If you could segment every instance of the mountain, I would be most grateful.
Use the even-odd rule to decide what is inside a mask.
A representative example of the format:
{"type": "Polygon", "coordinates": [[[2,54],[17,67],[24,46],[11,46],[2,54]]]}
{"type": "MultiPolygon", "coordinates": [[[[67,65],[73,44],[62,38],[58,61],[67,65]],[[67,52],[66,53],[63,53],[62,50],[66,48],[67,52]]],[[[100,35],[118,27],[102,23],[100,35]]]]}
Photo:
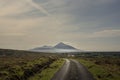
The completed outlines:
{"type": "Polygon", "coordinates": [[[77,49],[69,45],[65,44],[61,42],[60,43],[54,46],[54,48],[61,49],[77,49]]]}
{"type": "Polygon", "coordinates": [[[70,52],[77,52],[81,51],[69,45],[65,44],[61,42],[56,45],[52,47],[53,46],[48,46],[38,47],[30,50],[30,51],[41,52],[46,52],[57,53],[70,52]]]}
{"type": "Polygon", "coordinates": [[[45,49],[49,50],[54,48],[51,46],[42,46],[44,47],[38,47],[33,49],[36,50],[47,50],[45,49]]]}
{"type": "Polygon", "coordinates": [[[43,47],[39,47],[31,49],[30,51],[41,52],[54,52],[56,50],[51,46],[41,46],[43,47]]]}

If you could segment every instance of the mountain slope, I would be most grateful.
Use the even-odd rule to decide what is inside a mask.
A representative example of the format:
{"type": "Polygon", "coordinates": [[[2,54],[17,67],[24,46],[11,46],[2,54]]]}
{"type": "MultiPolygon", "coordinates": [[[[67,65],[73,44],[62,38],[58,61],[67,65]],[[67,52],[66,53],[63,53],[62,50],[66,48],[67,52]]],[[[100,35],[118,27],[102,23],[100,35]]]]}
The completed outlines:
{"type": "Polygon", "coordinates": [[[77,52],[81,51],[69,45],[65,44],[61,42],[62,43],[59,43],[56,45],[52,47],[53,46],[48,46],[38,47],[31,50],[31,51],[42,52],[50,52],[55,53],[53,52],[57,53],[55,52],[59,53],[68,52],[77,52]]]}
{"type": "Polygon", "coordinates": [[[61,42],[55,46],[54,47],[54,48],[61,49],[77,49],[69,45],[65,44],[61,42]]]}
{"type": "Polygon", "coordinates": [[[44,47],[39,47],[32,49],[35,50],[49,50],[54,48],[51,46],[42,46],[44,47]]]}

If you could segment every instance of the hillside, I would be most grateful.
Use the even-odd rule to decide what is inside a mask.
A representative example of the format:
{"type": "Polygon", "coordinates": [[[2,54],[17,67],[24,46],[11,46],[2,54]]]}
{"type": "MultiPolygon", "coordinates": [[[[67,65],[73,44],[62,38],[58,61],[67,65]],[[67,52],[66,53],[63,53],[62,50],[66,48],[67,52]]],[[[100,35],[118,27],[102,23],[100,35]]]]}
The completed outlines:
{"type": "Polygon", "coordinates": [[[48,46],[38,47],[31,49],[31,51],[42,52],[47,52],[56,53],[60,53],[73,52],[79,52],[81,51],[77,49],[72,46],[69,45],[61,42],[56,45],[54,46],[48,46]]]}

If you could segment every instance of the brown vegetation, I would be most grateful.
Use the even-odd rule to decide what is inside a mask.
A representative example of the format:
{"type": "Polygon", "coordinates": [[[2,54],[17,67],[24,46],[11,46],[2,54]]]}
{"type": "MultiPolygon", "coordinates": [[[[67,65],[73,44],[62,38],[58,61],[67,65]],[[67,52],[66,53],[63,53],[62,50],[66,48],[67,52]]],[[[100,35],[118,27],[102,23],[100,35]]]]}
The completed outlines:
{"type": "Polygon", "coordinates": [[[2,50],[0,53],[1,54],[2,52],[2,54],[0,57],[0,80],[26,80],[30,77],[35,75],[33,74],[35,74],[42,71],[42,70],[46,68],[53,62],[58,59],[58,56],[54,55],[54,54],[38,53],[29,52],[23,51],[19,51],[15,50],[17,51],[11,50],[13,51],[9,50],[2,50]],[[4,54],[6,55],[3,56],[3,53],[4,54]],[[11,53],[14,52],[13,54],[11,53]]]}

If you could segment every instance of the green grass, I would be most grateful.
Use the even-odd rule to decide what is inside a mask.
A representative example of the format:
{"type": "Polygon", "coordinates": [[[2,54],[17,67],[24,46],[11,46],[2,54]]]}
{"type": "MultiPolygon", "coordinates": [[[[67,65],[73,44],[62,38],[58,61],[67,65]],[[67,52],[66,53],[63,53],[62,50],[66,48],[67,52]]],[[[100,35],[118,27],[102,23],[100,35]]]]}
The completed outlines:
{"type": "Polygon", "coordinates": [[[53,62],[59,58],[58,54],[50,53],[45,53],[33,52],[18,50],[12,50],[4,49],[0,49],[0,80],[26,80],[30,77],[39,72],[39,70],[41,70],[44,66],[49,65],[53,62]]]}
{"type": "Polygon", "coordinates": [[[64,63],[64,59],[60,59],[52,63],[49,67],[45,69],[40,73],[37,74],[33,77],[29,78],[29,80],[50,80],[54,75],[62,66],[64,63]]]}
{"type": "MultiPolygon", "coordinates": [[[[94,62],[98,60],[96,59],[91,59],[93,60],[89,59],[77,59],[78,61],[88,68],[88,69],[93,75],[96,80],[120,80],[120,70],[119,66],[114,64],[115,63],[109,64],[104,64],[106,63],[102,64],[104,63],[98,64],[97,64],[94,62]]],[[[103,60],[102,58],[101,61],[103,60]]]]}
{"type": "Polygon", "coordinates": [[[48,62],[51,62],[52,59],[52,61],[55,60],[49,57],[43,57],[39,56],[38,58],[36,55],[35,59],[32,55],[31,57],[27,58],[29,57],[19,57],[21,58],[13,57],[3,57],[5,58],[1,57],[0,60],[1,60],[0,63],[0,80],[4,80],[12,78],[13,79],[19,79],[17,78],[22,79],[20,78],[24,76],[28,77],[30,77],[23,73],[27,72],[30,73],[30,72],[33,73],[33,74],[39,72],[34,69],[38,69],[37,65],[38,67],[38,65],[43,66],[47,65],[48,62]]]}

